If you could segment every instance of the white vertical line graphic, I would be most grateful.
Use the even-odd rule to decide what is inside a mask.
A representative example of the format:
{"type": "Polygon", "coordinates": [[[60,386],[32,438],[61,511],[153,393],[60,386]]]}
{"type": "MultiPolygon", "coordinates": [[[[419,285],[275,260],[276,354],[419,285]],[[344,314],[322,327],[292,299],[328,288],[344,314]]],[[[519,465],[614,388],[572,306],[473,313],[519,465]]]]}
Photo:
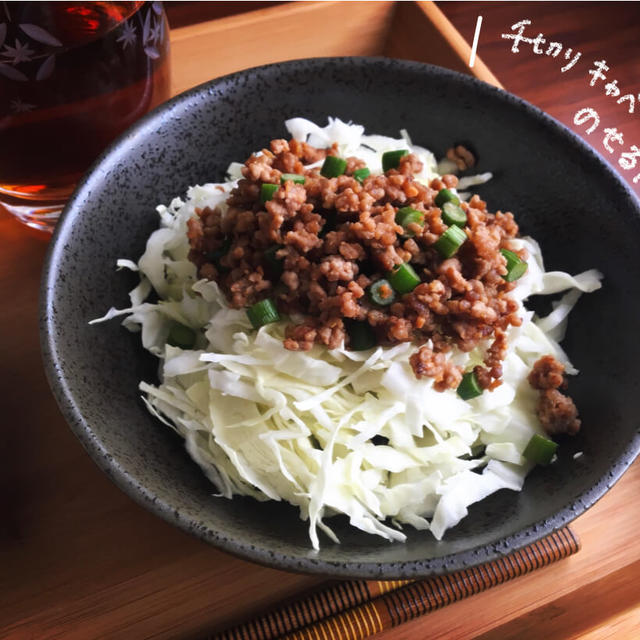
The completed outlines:
{"type": "Polygon", "coordinates": [[[475,32],[469,60],[469,67],[473,67],[475,62],[476,51],[477,49],[482,22],[482,16],[478,16],[476,24],[475,32]]]}

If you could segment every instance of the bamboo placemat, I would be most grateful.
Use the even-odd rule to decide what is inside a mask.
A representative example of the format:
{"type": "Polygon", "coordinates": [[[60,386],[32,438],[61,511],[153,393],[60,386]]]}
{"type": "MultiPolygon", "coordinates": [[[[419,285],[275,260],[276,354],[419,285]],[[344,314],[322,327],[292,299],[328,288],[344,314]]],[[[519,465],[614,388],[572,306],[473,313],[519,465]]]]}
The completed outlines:
{"type": "Polygon", "coordinates": [[[342,581],[303,598],[277,607],[258,617],[220,633],[208,636],[208,640],[360,640],[477,593],[550,564],[577,552],[581,546],[579,540],[569,527],[565,527],[538,541],[497,559],[478,566],[422,580],[370,581],[342,581]]]}

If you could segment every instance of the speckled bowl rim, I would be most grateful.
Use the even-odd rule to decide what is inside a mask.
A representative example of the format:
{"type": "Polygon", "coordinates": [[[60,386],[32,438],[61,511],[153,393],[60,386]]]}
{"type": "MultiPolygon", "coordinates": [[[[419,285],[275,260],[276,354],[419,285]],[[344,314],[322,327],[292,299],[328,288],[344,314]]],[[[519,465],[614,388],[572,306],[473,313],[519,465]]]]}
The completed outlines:
{"type": "Polygon", "coordinates": [[[564,125],[521,98],[467,75],[428,64],[378,57],[327,57],[296,60],[260,66],[213,79],[178,95],[146,115],[109,146],[82,178],[68,203],[56,228],[45,261],[40,290],[40,339],[45,372],[56,400],[69,425],[91,457],[116,485],[135,501],[170,523],[226,552],[273,568],[347,578],[414,578],[442,574],[492,561],[512,551],[523,547],[568,524],[599,500],[618,480],[640,452],[640,428],[610,469],[595,484],[555,513],[512,535],[504,536],[491,543],[444,556],[404,562],[348,562],[317,559],[313,555],[299,556],[239,542],[186,516],[173,506],[162,501],[125,470],[103,445],[100,438],[80,411],[67,385],[60,363],[52,311],[53,301],[49,295],[56,278],[57,266],[75,220],[82,212],[84,196],[101,176],[101,165],[113,154],[130,144],[132,139],[152,133],[156,121],[166,111],[197,96],[211,94],[219,83],[251,74],[294,71],[297,66],[354,64],[369,65],[396,65],[399,71],[424,75],[458,83],[467,89],[503,102],[507,107],[520,110],[554,135],[559,141],[576,149],[590,166],[597,166],[603,181],[609,180],[625,193],[631,207],[640,217],[640,201],[602,156],[564,125]]]}

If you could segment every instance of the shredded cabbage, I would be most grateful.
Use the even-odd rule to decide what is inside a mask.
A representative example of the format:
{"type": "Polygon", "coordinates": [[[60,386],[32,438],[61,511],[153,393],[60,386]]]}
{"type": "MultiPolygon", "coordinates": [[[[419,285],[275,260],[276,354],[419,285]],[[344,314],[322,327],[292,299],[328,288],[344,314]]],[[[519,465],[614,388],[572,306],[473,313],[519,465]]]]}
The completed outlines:
{"type": "MultiPolygon", "coordinates": [[[[309,522],[309,535],[314,549],[320,548],[319,529],[335,542],[339,540],[325,520],[333,514],[346,514],[354,528],[391,540],[404,541],[403,524],[430,531],[438,540],[467,514],[468,506],[502,488],[519,491],[531,466],[521,455],[532,434],[543,431],[535,414],[536,393],[525,380],[535,360],[552,353],[573,373],[577,373],[558,344],[564,333],[567,317],[581,294],[599,289],[602,275],[593,269],[574,277],[564,272],[545,272],[539,245],[530,237],[517,240],[529,253],[529,268],[514,290],[524,324],[508,329],[509,350],[503,365],[503,385],[466,402],[453,391],[435,392],[430,379],[416,379],[407,360],[414,347],[408,343],[358,352],[314,346],[310,352],[290,352],[282,346],[285,322],[269,324],[254,332],[244,311],[229,308],[215,281],[198,280],[195,266],[188,259],[187,221],[198,208],[222,206],[241,175],[239,162],[228,168],[229,182],[190,187],[184,200],[176,197],[169,206],[157,206],[161,227],[151,235],[138,263],[122,258],[116,266],[139,272],[140,284],[130,293],[131,307],[121,310],[110,309],[98,322],[125,314],[124,327],[141,333],[142,345],[161,360],[160,385],[139,384],[149,411],[184,437],[187,451],[216,487],[219,496],[249,495],[259,500],[284,500],[299,508],[301,518],[309,522]],[[522,303],[530,295],[565,292],[546,318],[536,318],[522,303]],[[198,337],[192,351],[167,345],[170,326],[177,321],[193,329],[198,337]],[[483,456],[472,458],[472,446],[485,445],[483,456]],[[153,289],[159,297],[158,303],[145,302],[153,289]],[[378,435],[385,444],[373,444],[378,435]]],[[[413,145],[405,130],[399,139],[364,134],[364,127],[331,118],[325,128],[299,117],[285,122],[291,136],[322,148],[337,142],[340,154],[360,156],[374,172],[381,172],[381,154],[386,150],[407,147],[422,160],[424,168],[416,178],[426,183],[438,175],[438,165],[430,151],[413,145]]],[[[469,353],[451,352],[456,364],[470,366],[481,362],[486,343],[469,353]]],[[[488,180],[490,173],[460,182],[464,188],[488,180]]]]}

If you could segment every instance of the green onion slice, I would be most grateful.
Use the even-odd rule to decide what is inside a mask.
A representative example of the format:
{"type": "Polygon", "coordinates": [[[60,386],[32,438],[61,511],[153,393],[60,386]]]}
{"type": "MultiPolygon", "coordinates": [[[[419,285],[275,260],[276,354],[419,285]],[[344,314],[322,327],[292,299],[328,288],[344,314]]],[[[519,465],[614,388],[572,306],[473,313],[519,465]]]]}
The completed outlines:
{"type": "Polygon", "coordinates": [[[522,277],[527,270],[528,267],[527,262],[524,261],[515,253],[506,249],[499,250],[506,260],[507,264],[507,274],[503,278],[508,282],[512,282],[522,277]]]}
{"type": "Polygon", "coordinates": [[[444,188],[438,192],[435,198],[435,205],[441,208],[447,202],[451,202],[457,205],[460,203],[459,197],[455,194],[450,189],[444,188]]]}
{"type": "Polygon", "coordinates": [[[468,400],[480,396],[483,392],[473,371],[464,374],[460,383],[457,389],[457,394],[464,400],[468,400]]]}
{"type": "Polygon", "coordinates": [[[260,196],[260,200],[263,204],[268,201],[272,199],[280,186],[276,184],[267,183],[263,183],[261,186],[260,196]]]}
{"type": "Polygon", "coordinates": [[[409,153],[407,149],[403,150],[396,150],[384,152],[382,156],[382,166],[384,173],[391,169],[394,169],[398,167],[400,162],[400,159],[409,153]]]}
{"type": "Polygon", "coordinates": [[[413,231],[407,228],[410,224],[415,223],[422,225],[424,221],[424,214],[417,210],[407,206],[398,210],[395,217],[395,222],[405,228],[405,232],[404,235],[411,237],[415,235],[413,231]]]}
{"type": "Polygon", "coordinates": [[[343,159],[336,156],[327,155],[320,171],[321,175],[327,178],[337,177],[345,173],[347,162],[343,159]]]}
{"type": "Polygon", "coordinates": [[[352,351],[361,351],[373,348],[376,344],[376,339],[374,331],[366,321],[359,321],[348,319],[345,323],[349,337],[349,346],[352,351]]]}
{"type": "Polygon", "coordinates": [[[380,279],[369,286],[369,296],[374,303],[381,306],[387,306],[393,303],[395,299],[395,293],[387,279],[380,279]]]}
{"type": "Polygon", "coordinates": [[[353,176],[357,181],[361,183],[370,175],[370,171],[368,167],[364,167],[359,169],[358,169],[353,172],[353,176]]]}
{"type": "Polygon", "coordinates": [[[467,222],[467,216],[463,209],[458,205],[452,202],[447,202],[442,205],[442,220],[449,226],[455,225],[463,228],[467,222]]]}
{"type": "Polygon", "coordinates": [[[453,225],[448,228],[440,237],[436,242],[434,246],[444,258],[450,258],[456,253],[462,244],[466,241],[467,237],[464,231],[457,226],[453,225]]]}
{"type": "Polygon", "coordinates": [[[409,263],[401,263],[387,273],[387,279],[395,291],[401,294],[410,293],[421,281],[419,277],[409,263]]]}
{"type": "Polygon", "coordinates": [[[253,327],[257,329],[267,324],[278,321],[280,318],[275,303],[270,299],[268,298],[254,304],[246,310],[247,315],[253,327]]]}
{"type": "Polygon", "coordinates": [[[168,336],[167,343],[172,346],[178,347],[182,349],[190,349],[194,346],[196,338],[196,334],[194,330],[180,323],[175,322],[171,327],[168,336]]]}
{"type": "Polygon", "coordinates": [[[558,447],[557,443],[538,434],[534,434],[525,448],[523,452],[523,457],[532,462],[543,465],[549,464],[555,454],[558,447]]]}
{"type": "Polygon", "coordinates": [[[281,176],[281,184],[285,184],[285,182],[290,181],[300,184],[305,184],[305,176],[299,174],[283,173],[281,176]]]}

